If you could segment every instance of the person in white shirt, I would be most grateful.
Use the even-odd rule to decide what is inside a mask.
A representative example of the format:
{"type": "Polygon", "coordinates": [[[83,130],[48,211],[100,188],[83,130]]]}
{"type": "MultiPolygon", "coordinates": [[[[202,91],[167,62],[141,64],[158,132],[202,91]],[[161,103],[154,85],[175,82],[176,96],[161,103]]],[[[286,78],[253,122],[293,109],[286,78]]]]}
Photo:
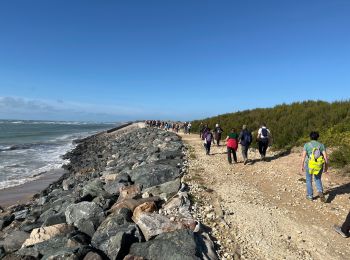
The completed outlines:
{"type": "Polygon", "coordinates": [[[269,129],[266,126],[266,124],[262,124],[261,128],[258,130],[258,134],[257,138],[258,142],[259,152],[262,160],[264,160],[266,156],[266,152],[269,144],[269,138],[271,138],[271,134],[269,129]]]}

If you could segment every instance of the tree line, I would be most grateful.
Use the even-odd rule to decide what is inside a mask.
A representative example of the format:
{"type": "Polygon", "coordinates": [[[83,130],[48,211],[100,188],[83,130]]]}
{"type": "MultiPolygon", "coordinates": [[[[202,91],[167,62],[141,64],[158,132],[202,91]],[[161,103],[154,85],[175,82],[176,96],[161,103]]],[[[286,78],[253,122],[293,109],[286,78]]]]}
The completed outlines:
{"type": "Polygon", "coordinates": [[[329,103],[324,101],[311,101],[297,102],[290,104],[283,104],[270,108],[259,108],[224,114],[213,117],[200,120],[196,120],[192,122],[192,127],[194,131],[199,131],[200,123],[206,124],[212,129],[218,122],[224,130],[224,137],[229,132],[231,128],[236,128],[239,132],[243,124],[246,124],[255,137],[258,130],[262,123],[266,123],[267,127],[271,130],[273,138],[272,148],[277,149],[290,149],[295,146],[299,146],[309,140],[309,133],[312,131],[319,131],[320,135],[320,141],[329,146],[336,148],[334,155],[338,158],[332,158],[335,166],[341,167],[350,164],[350,100],[329,103]]]}

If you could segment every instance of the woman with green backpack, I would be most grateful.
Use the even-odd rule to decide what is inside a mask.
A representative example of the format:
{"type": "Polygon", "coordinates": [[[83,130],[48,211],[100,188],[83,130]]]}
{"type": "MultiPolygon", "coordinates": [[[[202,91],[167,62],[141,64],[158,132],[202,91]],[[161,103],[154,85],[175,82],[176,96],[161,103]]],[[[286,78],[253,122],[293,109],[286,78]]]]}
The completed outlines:
{"type": "Polygon", "coordinates": [[[326,202],[325,195],[324,197],[323,191],[322,180],[321,182],[322,172],[327,173],[328,165],[328,159],[326,151],[324,144],[317,141],[319,137],[319,133],[314,131],[310,133],[310,137],[311,141],[305,144],[303,153],[302,158],[302,163],[301,167],[303,172],[305,171],[306,175],[306,184],[307,194],[306,199],[313,201],[313,192],[312,179],[314,175],[315,182],[319,197],[322,202],[326,202]]]}

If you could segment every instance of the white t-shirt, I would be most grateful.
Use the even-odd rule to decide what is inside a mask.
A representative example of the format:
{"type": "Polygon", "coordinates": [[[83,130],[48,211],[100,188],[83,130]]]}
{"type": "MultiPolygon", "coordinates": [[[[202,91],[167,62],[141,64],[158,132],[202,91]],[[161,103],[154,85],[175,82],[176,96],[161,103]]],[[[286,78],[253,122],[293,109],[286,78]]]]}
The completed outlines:
{"type": "Polygon", "coordinates": [[[269,129],[268,129],[265,127],[261,127],[258,131],[258,138],[264,139],[264,138],[268,138],[270,136],[270,132],[269,129]],[[267,131],[267,136],[265,137],[262,135],[262,129],[266,129],[267,131]]]}

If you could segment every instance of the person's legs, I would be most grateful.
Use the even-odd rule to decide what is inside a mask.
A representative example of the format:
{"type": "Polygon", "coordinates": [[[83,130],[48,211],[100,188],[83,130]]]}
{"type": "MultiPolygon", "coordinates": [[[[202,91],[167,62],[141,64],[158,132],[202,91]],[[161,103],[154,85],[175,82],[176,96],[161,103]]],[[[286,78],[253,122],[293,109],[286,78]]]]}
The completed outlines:
{"type": "Polygon", "coordinates": [[[207,143],[206,148],[207,146],[207,155],[211,154],[210,153],[211,143],[207,143]]]}
{"type": "Polygon", "coordinates": [[[242,155],[244,160],[244,164],[246,164],[248,159],[248,146],[241,145],[242,155]]]}
{"type": "Polygon", "coordinates": [[[227,147],[227,154],[228,162],[231,164],[232,163],[231,152],[233,152],[233,149],[229,147],[227,147]]]}
{"type": "Polygon", "coordinates": [[[241,145],[241,153],[244,161],[246,161],[247,157],[246,159],[245,149],[245,146],[241,145]]]}
{"type": "Polygon", "coordinates": [[[266,156],[266,152],[268,147],[268,140],[267,139],[263,141],[262,153],[264,157],[266,156]]]}
{"type": "Polygon", "coordinates": [[[308,166],[306,165],[305,167],[306,181],[307,197],[310,199],[314,198],[313,197],[312,179],[312,175],[309,172],[308,166]]]}
{"type": "Polygon", "coordinates": [[[259,153],[262,157],[263,153],[263,142],[260,140],[259,139],[258,146],[259,153]]]}
{"type": "Polygon", "coordinates": [[[236,152],[232,147],[232,151],[234,162],[237,163],[237,157],[236,152]]]}
{"type": "Polygon", "coordinates": [[[341,227],[342,232],[343,232],[348,235],[350,235],[350,210],[347,216],[345,221],[341,227]]]}

